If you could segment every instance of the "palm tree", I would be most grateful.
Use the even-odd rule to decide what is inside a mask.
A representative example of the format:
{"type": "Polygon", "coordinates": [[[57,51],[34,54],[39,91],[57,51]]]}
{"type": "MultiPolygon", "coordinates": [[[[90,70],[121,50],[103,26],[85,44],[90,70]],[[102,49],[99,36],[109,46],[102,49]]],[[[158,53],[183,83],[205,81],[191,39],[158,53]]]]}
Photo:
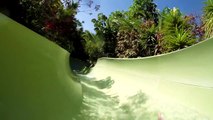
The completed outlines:
{"type": "Polygon", "coordinates": [[[163,46],[165,51],[163,52],[168,52],[184,48],[184,47],[192,45],[194,42],[195,44],[195,36],[193,36],[191,32],[192,28],[192,27],[184,17],[180,10],[176,8],[170,9],[169,8],[165,8],[162,13],[161,16],[159,27],[163,34],[164,35],[162,39],[163,39],[163,46]]]}
{"type": "Polygon", "coordinates": [[[104,42],[103,38],[101,34],[95,34],[88,32],[90,31],[85,31],[85,33],[81,36],[84,38],[85,42],[85,51],[90,57],[90,59],[95,60],[100,57],[104,55],[103,54],[104,49],[103,51],[104,42]]]}
{"type": "Polygon", "coordinates": [[[157,44],[158,44],[157,38],[156,34],[157,36],[157,32],[158,28],[156,24],[155,25],[154,21],[150,20],[147,20],[147,21],[141,24],[141,28],[139,29],[140,31],[140,38],[141,54],[143,56],[151,56],[155,54],[157,44]]]}
{"type": "Polygon", "coordinates": [[[189,46],[190,46],[195,43],[195,37],[191,35],[193,34],[190,33],[190,31],[183,29],[179,29],[176,27],[173,34],[166,35],[164,38],[165,41],[164,42],[166,43],[165,46],[166,47],[168,51],[172,51],[188,47],[189,46]]]}
{"type": "Polygon", "coordinates": [[[135,17],[133,18],[141,19],[145,21],[149,20],[153,20],[157,25],[158,21],[158,14],[157,5],[152,1],[154,0],[133,0],[133,4],[129,9],[130,18],[131,17],[135,17]]]}
{"type": "Polygon", "coordinates": [[[213,0],[208,0],[205,2],[206,6],[204,8],[204,14],[203,18],[204,24],[205,34],[205,38],[209,38],[213,36],[213,0]]]}
{"type": "Polygon", "coordinates": [[[168,9],[170,8],[165,8],[162,13],[161,16],[161,27],[164,32],[174,33],[176,27],[180,29],[182,28],[185,29],[189,28],[190,26],[187,22],[183,17],[183,15],[178,8],[168,9]]]}

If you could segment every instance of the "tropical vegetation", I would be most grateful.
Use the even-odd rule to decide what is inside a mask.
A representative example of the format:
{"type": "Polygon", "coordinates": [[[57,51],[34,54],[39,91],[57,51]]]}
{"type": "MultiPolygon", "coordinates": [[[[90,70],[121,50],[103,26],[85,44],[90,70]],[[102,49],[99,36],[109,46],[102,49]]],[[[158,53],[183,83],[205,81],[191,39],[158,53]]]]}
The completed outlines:
{"type": "Polygon", "coordinates": [[[198,18],[192,15],[186,15],[181,12],[178,8],[165,8],[161,11],[157,10],[157,5],[151,0],[134,0],[128,11],[116,11],[111,13],[108,17],[102,14],[99,14],[97,19],[93,19],[92,21],[94,24],[96,34],[102,33],[103,37],[105,41],[104,46],[104,52],[102,56],[116,57],[125,58],[129,58],[149,56],[165,53],[181,49],[192,45],[204,39],[204,30],[203,23],[198,23],[198,18]],[[110,52],[106,49],[110,47],[110,52]]]}
{"type": "MultiPolygon", "coordinates": [[[[179,8],[165,8],[161,11],[157,9],[157,5],[151,0],[133,0],[133,3],[127,11],[114,11],[108,17],[102,13],[98,14],[97,18],[91,20],[94,24],[94,32],[87,31],[83,30],[82,23],[78,20],[75,17],[78,12],[81,5],[81,0],[39,0],[15,0],[11,3],[5,0],[1,1],[4,6],[0,6],[0,10],[6,14],[7,14],[17,21],[38,33],[46,37],[64,48],[70,52],[72,57],[78,58],[84,60],[88,60],[94,61],[101,57],[109,57],[130,58],[150,56],[169,52],[185,48],[213,36],[213,0],[206,0],[202,16],[187,15],[182,13],[179,8]],[[4,12],[6,7],[8,11],[4,12]]],[[[96,5],[93,9],[92,7],[93,1],[89,0],[86,5],[91,8],[94,10],[98,10],[101,5],[96,5]]]]}
{"type": "Polygon", "coordinates": [[[203,20],[204,24],[205,34],[205,38],[209,38],[213,36],[213,0],[208,0],[205,2],[204,13],[203,20]]]}

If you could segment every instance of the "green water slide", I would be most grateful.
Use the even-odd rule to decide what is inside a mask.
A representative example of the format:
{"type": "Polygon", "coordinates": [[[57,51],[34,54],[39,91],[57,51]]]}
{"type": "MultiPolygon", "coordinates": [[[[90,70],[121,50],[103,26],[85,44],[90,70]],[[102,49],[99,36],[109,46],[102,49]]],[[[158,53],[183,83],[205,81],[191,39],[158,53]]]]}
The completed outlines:
{"type": "MultiPolygon", "coordinates": [[[[0,13],[0,120],[69,120],[78,113],[82,100],[82,92],[81,85],[77,81],[75,76],[71,71],[69,63],[69,53],[51,42],[17,23],[0,13]]],[[[213,61],[213,54],[211,53],[213,50],[213,38],[211,38],[191,47],[175,52],[163,55],[145,58],[125,59],[100,58],[95,66],[87,76],[102,79],[109,77],[115,81],[111,89],[118,94],[121,100],[128,96],[133,94],[140,90],[149,96],[152,101],[150,102],[152,106],[159,106],[159,110],[166,113],[163,106],[168,106],[172,104],[179,105],[192,109],[201,115],[206,116],[205,120],[209,120],[213,119],[213,61]]],[[[172,109],[178,109],[171,107],[171,109],[167,109],[167,113],[172,109]]],[[[170,114],[175,115],[175,113],[171,113],[170,114]]],[[[183,111],[186,109],[180,109],[183,111]]]]}
{"type": "Polygon", "coordinates": [[[211,53],[213,50],[213,38],[211,38],[191,47],[171,53],[163,55],[144,58],[128,59],[115,59],[105,58],[99,59],[95,67],[94,67],[89,75],[97,78],[102,79],[107,77],[111,77],[115,82],[113,86],[114,91],[117,91],[119,95],[124,96],[130,95],[138,90],[142,91],[151,97],[155,99],[154,104],[160,101],[164,101],[165,105],[163,106],[167,106],[167,103],[171,102],[173,104],[181,104],[181,105],[194,110],[200,114],[206,116],[206,120],[213,119],[213,54],[211,53]]]}
{"type": "Polygon", "coordinates": [[[0,119],[3,120],[70,120],[79,110],[82,100],[82,91],[81,86],[74,76],[69,66],[69,53],[63,49],[41,36],[35,33],[10,19],[4,15],[0,14],[0,119]]]}

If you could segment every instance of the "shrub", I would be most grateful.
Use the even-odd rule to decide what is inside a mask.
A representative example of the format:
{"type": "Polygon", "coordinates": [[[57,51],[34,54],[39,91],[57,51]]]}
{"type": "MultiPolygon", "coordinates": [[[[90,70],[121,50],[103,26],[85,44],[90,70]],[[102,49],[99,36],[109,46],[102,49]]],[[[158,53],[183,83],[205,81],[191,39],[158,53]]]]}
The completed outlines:
{"type": "Polygon", "coordinates": [[[96,35],[89,32],[90,31],[84,31],[86,32],[82,35],[85,40],[85,46],[84,44],[85,51],[89,56],[91,61],[92,60],[96,60],[101,57],[103,56],[104,48],[103,50],[104,43],[103,36],[100,34],[96,34],[96,35]]]}

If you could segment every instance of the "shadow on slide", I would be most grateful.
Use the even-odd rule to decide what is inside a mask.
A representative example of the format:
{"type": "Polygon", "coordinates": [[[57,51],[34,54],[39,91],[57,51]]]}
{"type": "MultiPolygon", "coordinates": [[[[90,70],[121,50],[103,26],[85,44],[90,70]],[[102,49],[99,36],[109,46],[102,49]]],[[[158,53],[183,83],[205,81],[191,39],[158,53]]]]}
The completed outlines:
{"type": "MultiPolygon", "coordinates": [[[[10,19],[0,13],[0,119],[5,120],[71,120],[78,112],[82,103],[82,88],[80,84],[72,71],[71,71],[69,63],[69,53],[45,38],[35,33],[10,19]]],[[[117,93],[120,99],[126,96],[130,96],[140,90],[145,93],[148,97],[153,98],[152,104],[157,106],[158,102],[163,101],[163,103],[180,104],[194,110],[203,115],[208,119],[213,119],[213,62],[212,64],[213,56],[212,52],[213,50],[213,38],[211,38],[191,47],[164,55],[143,58],[127,59],[121,59],[103,58],[99,59],[96,65],[87,76],[96,78],[97,79],[104,79],[108,77],[114,81],[111,90],[117,93]]],[[[162,113],[165,112],[162,107],[162,113]]]]}
{"type": "MultiPolygon", "coordinates": [[[[213,54],[211,53],[213,50],[213,38],[211,38],[188,48],[167,54],[156,56],[143,58],[125,59],[121,59],[103,58],[99,59],[95,67],[91,71],[88,76],[94,77],[98,79],[102,79],[110,75],[115,82],[113,88],[119,95],[126,96],[136,93],[136,91],[140,90],[154,99],[155,99],[155,102],[164,101],[166,104],[171,101],[175,104],[180,104],[188,108],[193,109],[200,114],[204,115],[209,119],[213,119],[213,60],[213,54]]],[[[171,113],[174,115],[177,113],[171,113]]]]}

